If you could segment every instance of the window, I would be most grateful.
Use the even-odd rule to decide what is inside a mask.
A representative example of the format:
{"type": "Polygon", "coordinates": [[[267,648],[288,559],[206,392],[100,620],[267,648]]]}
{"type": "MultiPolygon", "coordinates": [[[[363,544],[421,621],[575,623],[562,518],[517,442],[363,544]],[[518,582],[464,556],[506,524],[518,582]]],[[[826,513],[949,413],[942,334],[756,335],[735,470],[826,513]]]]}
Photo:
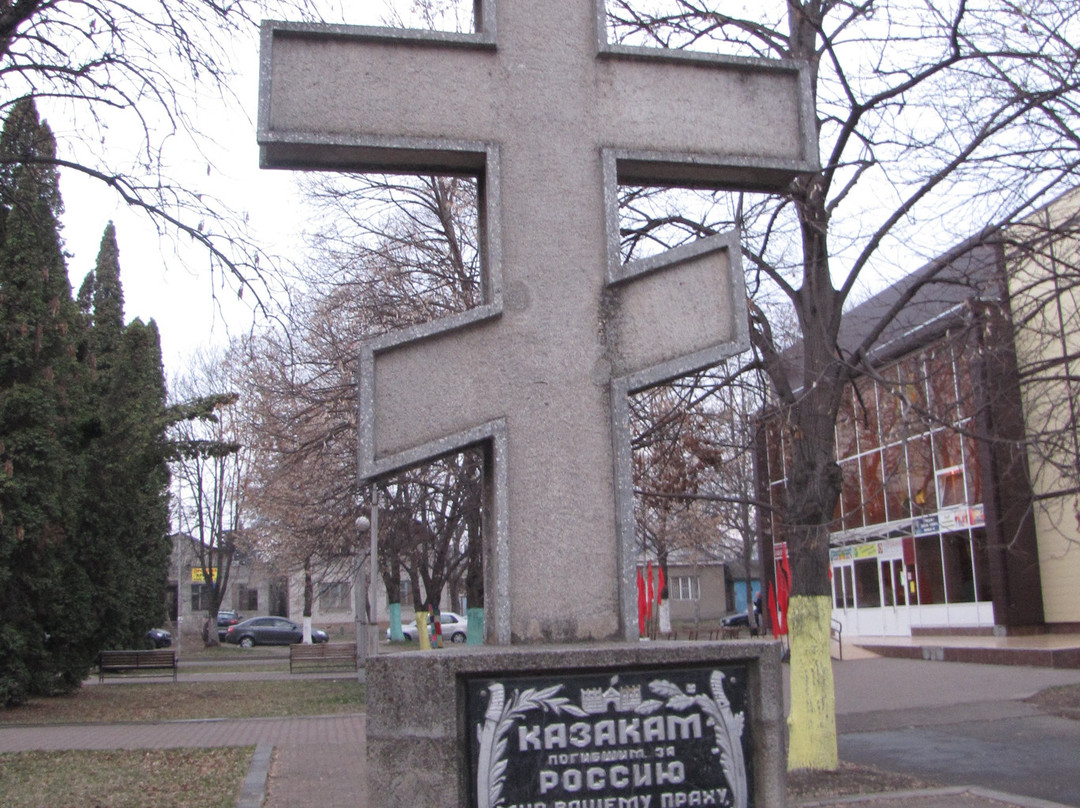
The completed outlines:
{"type": "Polygon", "coordinates": [[[963,466],[954,466],[936,471],[937,490],[939,507],[944,508],[956,505],[966,504],[966,486],[963,466]]]}
{"type": "Polygon", "coordinates": [[[320,584],[318,595],[319,612],[348,611],[351,607],[351,588],[348,582],[331,582],[320,584]]]}
{"type": "Polygon", "coordinates": [[[918,604],[924,605],[945,603],[944,580],[943,576],[940,537],[937,533],[933,535],[916,537],[915,542],[915,552],[918,604]]]}
{"type": "Polygon", "coordinates": [[[253,612],[258,610],[258,588],[248,587],[244,585],[238,585],[238,601],[237,608],[242,611],[246,611],[253,612]]]}
{"type": "Polygon", "coordinates": [[[853,566],[848,563],[833,567],[832,583],[834,592],[834,605],[836,609],[854,608],[854,595],[853,566]]]}
{"type": "Polygon", "coordinates": [[[667,583],[671,600],[675,601],[682,600],[698,600],[700,597],[699,580],[697,576],[674,576],[667,583]]]}
{"type": "Polygon", "coordinates": [[[976,586],[970,538],[966,530],[961,532],[947,533],[942,536],[943,556],[947,598],[949,603],[964,603],[976,601],[976,586]]]}
{"type": "Polygon", "coordinates": [[[854,567],[856,595],[856,607],[861,608],[878,608],[882,606],[878,572],[878,558],[872,558],[855,560],[854,567]]]}
{"type": "Polygon", "coordinates": [[[210,588],[208,584],[202,583],[193,583],[191,586],[191,609],[192,613],[208,610],[210,601],[210,588]]]}

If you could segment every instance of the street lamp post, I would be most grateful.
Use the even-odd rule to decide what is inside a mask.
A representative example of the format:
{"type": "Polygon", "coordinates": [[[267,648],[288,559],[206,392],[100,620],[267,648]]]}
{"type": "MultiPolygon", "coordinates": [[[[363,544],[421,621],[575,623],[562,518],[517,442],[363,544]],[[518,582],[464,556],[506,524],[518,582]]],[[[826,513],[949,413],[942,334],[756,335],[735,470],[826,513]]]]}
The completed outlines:
{"type": "Polygon", "coordinates": [[[356,519],[357,533],[369,532],[370,541],[369,556],[369,574],[365,575],[365,567],[363,563],[358,563],[354,590],[354,598],[356,617],[356,641],[358,669],[365,665],[367,657],[378,654],[377,580],[377,556],[378,522],[377,490],[373,485],[371,500],[371,519],[361,515],[356,519]],[[360,598],[362,591],[365,595],[365,602],[362,607],[360,598]],[[366,577],[367,587],[362,586],[366,577]]]}

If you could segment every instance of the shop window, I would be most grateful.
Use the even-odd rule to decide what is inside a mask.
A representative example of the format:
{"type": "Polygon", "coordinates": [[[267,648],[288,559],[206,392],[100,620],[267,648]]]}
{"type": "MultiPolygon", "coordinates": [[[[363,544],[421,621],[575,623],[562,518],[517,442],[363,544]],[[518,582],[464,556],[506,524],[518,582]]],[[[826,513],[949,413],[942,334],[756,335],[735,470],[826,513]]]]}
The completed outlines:
{"type": "Polygon", "coordinates": [[[876,557],[867,559],[856,560],[854,564],[854,570],[856,597],[856,604],[858,608],[874,608],[882,606],[878,572],[878,561],[876,557]]]}
{"type": "Polygon", "coordinates": [[[903,562],[899,559],[883,562],[882,575],[886,587],[885,604],[897,607],[907,605],[907,589],[903,562]]]}
{"type": "Polygon", "coordinates": [[[691,601],[700,599],[699,580],[697,576],[673,576],[667,583],[671,600],[676,601],[680,600],[685,601],[691,601]]]}
{"type": "Polygon", "coordinates": [[[894,521],[911,517],[911,506],[908,485],[907,468],[903,446],[898,445],[884,449],[884,491],[887,521],[894,521]]]}
{"type": "Polygon", "coordinates": [[[350,598],[351,594],[351,588],[348,582],[330,582],[320,584],[318,595],[319,611],[324,613],[333,612],[348,611],[351,606],[350,598]]]}
{"type": "Polygon", "coordinates": [[[862,501],[859,464],[856,459],[840,463],[843,478],[841,501],[843,530],[848,530],[862,526],[862,501]]]}
{"type": "Polygon", "coordinates": [[[838,609],[849,609],[855,607],[854,596],[855,589],[852,564],[849,562],[832,568],[832,580],[834,607],[838,609]]]}
{"type": "Polygon", "coordinates": [[[918,601],[920,605],[940,604],[945,603],[945,591],[942,567],[941,544],[939,534],[915,538],[915,552],[918,601]]]}
{"type": "Polygon", "coordinates": [[[943,534],[942,538],[944,567],[946,579],[946,595],[949,603],[967,603],[976,601],[976,590],[970,537],[967,531],[943,534]]]}
{"type": "Polygon", "coordinates": [[[853,569],[851,565],[846,565],[840,568],[841,572],[841,578],[843,585],[843,604],[844,608],[854,608],[854,586],[853,569]]]}
{"type": "Polygon", "coordinates": [[[921,357],[911,357],[898,364],[900,391],[905,403],[904,410],[904,421],[910,425],[920,425],[925,423],[925,414],[927,410],[925,372],[921,357]]]}
{"type": "Polygon", "coordinates": [[[964,470],[962,466],[954,466],[940,470],[936,474],[936,489],[940,508],[966,504],[966,488],[964,476],[964,470]]]}
{"type": "Polygon", "coordinates": [[[956,384],[951,351],[949,345],[941,345],[931,353],[927,361],[928,383],[930,390],[930,407],[934,416],[948,423],[954,423],[956,419],[956,384]]]}
{"type": "Polygon", "coordinates": [[[880,524],[886,521],[885,495],[883,483],[884,478],[881,463],[881,454],[878,450],[861,456],[860,462],[862,474],[862,497],[863,519],[866,525],[880,524]]]}
{"type": "Polygon", "coordinates": [[[937,512],[937,506],[934,467],[929,436],[923,435],[909,440],[907,444],[907,459],[909,474],[913,515],[937,512]]]}
{"type": "Polygon", "coordinates": [[[961,465],[962,461],[961,448],[962,442],[960,434],[954,429],[943,429],[933,433],[935,467],[939,469],[944,469],[961,465]]]}
{"type": "Polygon", "coordinates": [[[878,448],[880,444],[878,429],[877,392],[875,382],[860,379],[857,385],[858,396],[854,400],[854,410],[859,452],[864,454],[878,448]]]}
{"type": "Polygon", "coordinates": [[[902,438],[902,408],[900,391],[896,384],[897,377],[897,371],[895,367],[885,373],[890,383],[889,385],[879,386],[878,395],[879,425],[880,440],[884,445],[902,438]]]}

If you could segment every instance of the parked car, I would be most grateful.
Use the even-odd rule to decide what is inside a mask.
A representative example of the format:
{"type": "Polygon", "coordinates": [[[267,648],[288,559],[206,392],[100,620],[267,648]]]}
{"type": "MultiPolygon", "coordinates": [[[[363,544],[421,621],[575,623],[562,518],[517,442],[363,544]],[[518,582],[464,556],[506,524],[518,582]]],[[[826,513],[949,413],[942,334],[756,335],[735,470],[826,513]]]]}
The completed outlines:
{"type": "Polygon", "coordinates": [[[158,628],[155,628],[148,631],[146,635],[148,641],[153,648],[157,649],[170,647],[172,643],[171,633],[166,630],[158,628]]]}
{"type": "MultiPolygon", "coordinates": [[[[252,618],[228,627],[225,637],[226,642],[248,648],[257,645],[286,645],[300,643],[303,637],[302,626],[283,617],[265,616],[252,618]]],[[[313,644],[327,642],[329,638],[326,632],[312,627],[311,636],[313,644]]]]}
{"type": "Polygon", "coordinates": [[[721,622],[724,627],[744,627],[749,625],[749,621],[747,612],[737,612],[722,618],[721,622]]]}
{"type": "Polygon", "coordinates": [[[233,610],[222,609],[218,611],[217,622],[217,628],[219,641],[224,641],[229,626],[238,624],[243,618],[237,611],[233,610]]]}
{"type": "MultiPolygon", "coordinates": [[[[462,643],[466,642],[468,626],[467,618],[453,612],[443,611],[440,615],[441,631],[444,642],[462,643]]],[[[418,641],[419,636],[417,624],[414,620],[409,623],[402,625],[402,632],[406,641],[418,641]]],[[[429,622],[429,636],[434,636],[434,626],[429,622]]],[[[387,629],[386,639],[390,639],[390,630],[387,629]]]]}

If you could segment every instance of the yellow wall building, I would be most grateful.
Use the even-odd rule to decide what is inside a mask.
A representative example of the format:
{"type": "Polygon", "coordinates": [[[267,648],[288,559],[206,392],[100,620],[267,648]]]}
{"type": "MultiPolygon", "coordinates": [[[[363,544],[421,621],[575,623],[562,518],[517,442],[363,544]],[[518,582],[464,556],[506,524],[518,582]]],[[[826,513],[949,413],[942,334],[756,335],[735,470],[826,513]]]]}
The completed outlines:
{"type": "Polygon", "coordinates": [[[1006,250],[1015,336],[1027,435],[1030,439],[1028,458],[1033,490],[1045,619],[1050,626],[1080,627],[1080,416],[1080,189],[1072,190],[1023,223],[1010,229],[1006,235],[1006,250]]]}

